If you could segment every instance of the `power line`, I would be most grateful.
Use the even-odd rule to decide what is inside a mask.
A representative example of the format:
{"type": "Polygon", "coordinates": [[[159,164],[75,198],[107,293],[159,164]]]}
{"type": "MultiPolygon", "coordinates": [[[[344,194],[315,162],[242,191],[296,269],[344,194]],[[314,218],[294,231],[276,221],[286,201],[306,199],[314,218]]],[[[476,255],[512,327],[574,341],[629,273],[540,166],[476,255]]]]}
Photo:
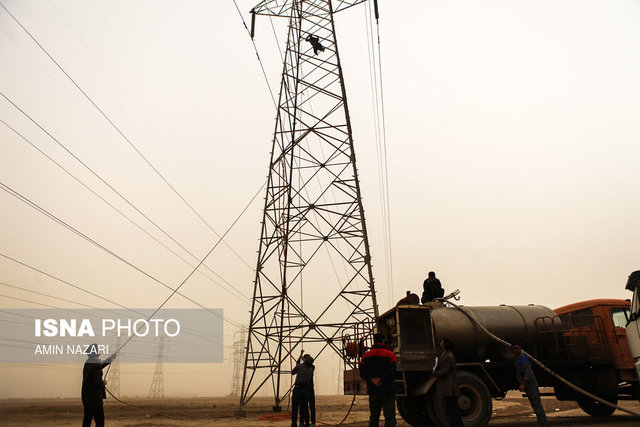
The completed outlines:
{"type": "MultiPolygon", "coordinates": [[[[163,282],[122,257],[86,235],[29,199],[0,181],[0,188],[9,194],[51,219],[55,222],[89,242],[147,277],[168,289],[174,291],[171,295],[172,296],[178,291],[163,282]]],[[[179,293],[182,297],[196,305],[208,311],[209,309],[191,298],[179,293]]],[[[240,325],[223,316],[221,318],[234,326],[239,327],[240,325]]],[[[202,262],[192,271],[189,277],[201,266],[202,262]]],[[[216,316],[220,317],[219,313],[211,312],[216,316]]],[[[210,251],[207,256],[212,252],[210,251]]]]}
{"type": "MultiPolygon", "coordinates": [[[[154,221],[131,202],[115,188],[104,179],[85,163],[48,131],[12,100],[0,91],[0,94],[26,117],[39,128],[62,148],[77,161],[97,178],[105,185],[116,194],[126,203],[142,216],[172,241],[195,259],[199,259],[194,254],[181,244],[154,221]]],[[[210,271],[226,283],[237,292],[242,295],[242,293],[227,281],[211,269],[207,267],[210,271]]]]}
{"type": "Polygon", "coordinates": [[[391,293],[392,300],[393,302],[393,252],[391,226],[390,204],[389,185],[388,160],[386,130],[386,121],[383,79],[381,53],[380,26],[376,15],[376,27],[378,54],[378,64],[380,84],[380,95],[382,126],[382,136],[384,160],[385,193],[386,195],[386,213],[388,240],[389,261],[391,293]]]}
{"type": "Polygon", "coordinates": [[[89,308],[93,309],[97,309],[97,307],[93,306],[62,298],[52,295],[40,292],[17,286],[2,282],[0,282],[0,285],[32,293],[62,301],[67,302],[89,308]]]}
{"type": "MultiPolygon", "coordinates": [[[[107,248],[65,222],[37,204],[9,187],[0,181],[0,188],[17,198],[19,200],[43,214],[64,227],[118,259],[159,284],[173,291],[153,314],[157,313],[176,293],[191,302],[208,311],[209,309],[178,291],[192,276],[221,242],[223,237],[227,235],[239,220],[263,189],[264,184],[255,194],[230,226],[200,262],[187,276],[178,287],[174,289],[164,283],[107,248]]],[[[240,325],[223,316],[222,319],[235,326],[240,328],[240,325]]],[[[212,312],[212,314],[219,316],[218,314],[212,312]]]]}
{"type": "MultiPolygon", "coordinates": [[[[131,312],[141,316],[145,316],[145,314],[110,300],[100,295],[87,290],[83,288],[73,284],[63,279],[57,277],[51,274],[13,258],[4,254],[0,253],[0,256],[39,273],[57,281],[103,300],[131,312]]],[[[195,334],[197,336],[203,339],[207,339],[201,335],[195,334]]],[[[19,314],[15,313],[10,314],[21,316],[19,314]]],[[[6,311],[0,310],[0,313],[4,313],[6,311]]],[[[33,317],[21,315],[24,317],[33,317]]],[[[211,313],[208,309],[207,311],[211,313]]]]}
{"type": "MultiPolygon", "coordinates": [[[[65,75],[84,96],[100,113],[105,119],[145,162],[185,204],[219,239],[220,235],[215,230],[176,189],[133,143],[120,129],[66,71],[38,41],[16,17],[8,10],[4,4],[0,3],[0,5],[11,17],[28,35],[33,41],[47,56],[65,75]]],[[[250,264],[235,251],[230,245],[223,241],[223,243],[251,270],[253,270],[250,264]]]]}
{"type": "MultiPolygon", "coordinates": [[[[10,284],[4,282],[0,282],[0,286],[3,286],[42,296],[43,296],[57,300],[74,304],[90,309],[105,311],[109,311],[116,314],[116,312],[67,299],[58,297],[57,296],[41,292],[10,284]]],[[[211,335],[204,331],[199,331],[190,329],[187,333],[206,340],[205,336],[211,335]]],[[[36,304],[45,305],[35,301],[17,298],[13,296],[4,295],[0,295],[8,298],[15,299],[36,304]]],[[[48,306],[56,309],[74,311],[66,308],[55,306],[48,306]]],[[[131,309],[128,310],[136,313],[142,316],[142,313],[138,313],[131,309]]],[[[217,344],[220,342],[214,341],[210,341],[217,344]]]]}
{"type": "Polygon", "coordinates": [[[82,313],[73,309],[63,308],[56,306],[22,298],[12,296],[8,295],[0,294],[0,297],[28,303],[37,305],[53,309],[62,310],[78,314],[83,316],[87,314],[86,313],[82,313]]]}
{"type": "MultiPolygon", "coordinates": [[[[3,294],[0,294],[1,297],[29,303],[54,309],[67,311],[80,314],[84,316],[88,313],[81,313],[75,310],[43,303],[36,301],[3,294]]],[[[44,293],[39,292],[0,282],[0,285],[2,285],[48,297],[84,306],[92,309],[108,311],[106,310],[57,297],[44,293]]],[[[191,329],[183,331],[184,333],[214,344],[225,344],[222,342],[206,338],[213,335],[202,331],[198,331],[191,329]]],[[[142,316],[143,314],[131,309],[126,309],[142,316]]],[[[202,346],[202,344],[189,344],[191,345],[202,346]]],[[[185,342],[180,345],[189,345],[185,342]]],[[[225,345],[226,347],[231,348],[231,346],[225,345]]],[[[213,336],[217,337],[219,336],[214,334],[213,336]]],[[[24,325],[31,326],[30,324],[26,324],[24,325]]],[[[157,313],[157,309],[153,314],[157,313]]]]}
{"type": "Polygon", "coordinates": [[[2,253],[0,253],[0,256],[48,277],[69,286],[93,296],[114,305],[124,309],[132,311],[138,314],[143,314],[130,309],[125,306],[100,295],[69,282],[63,279],[61,279],[51,274],[18,260],[2,253]]]}
{"type": "Polygon", "coordinates": [[[387,157],[386,140],[386,130],[380,52],[380,39],[378,21],[376,16],[378,50],[377,59],[374,38],[372,5],[364,8],[367,34],[367,43],[369,58],[369,70],[371,78],[371,91],[373,107],[373,114],[376,143],[376,150],[378,165],[378,172],[380,191],[380,204],[385,263],[385,267],[387,274],[387,288],[391,301],[393,301],[393,276],[390,219],[390,212],[387,157]]]}
{"type": "Polygon", "coordinates": [[[240,9],[236,1],[237,0],[232,0],[239,15],[246,31],[249,36],[255,52],[258,61],[264,78],[268,88],[273,103],[277,108],[277,102],[270,84],[263,64],[253,37],[251,37],[251,32],[248,27],[240,9]]]}
{"type": "Polygon", "coordinates": [[[9,323],[24,326],[28,326],[26,327],[31,328],[32,326],[32,324],[20,322],[12,321],[4,319],[0,319],[0,322],[9,323]]]}
{"type": "MultiPolygon", "coordinates": [[[[87,51],[108,76],[126,98],[137,111],[141,118],[145,120],[149,128],[154,128],[154,125],[147,115],[142,110],[132,97],[118,81],[110,71],[103,61],[93,52],[91,48],[74,28],[71,24],[54,4],[49,0],[48,3],[74,35],[83,45],[87,51]]],[[[182,161],[180,153],[173,149],[172,145],[160,134],[156,133],[156,138],[164,142],[172,153],[173,157],[182,161]]],[[[192,174],[192,176],[201,188],[211,196],[209,190],[200,182],[199,178],[192,173],[192,169],[187,167],[183,164],[183,169],[192,174]]],[[[39,65],[24,48],[20,46],[25,53],[29,55],[34,62],[39,65]]],[[[61,87],[58,82],[49,75],[52,80],[61,87]]],[[[41,66],[40,66],[44,72],[48,72],[41,66]]]]}
{"type": "MultiPolygon", "coordinates": [[[[0,117],[1,122],[36,150],[57,166],[85,188],[140,230],[146,234],[192,268],[194,265],[165,244],[142,227],[91,188],[67,169],[39,148],[32,142],[2,119],[0,117]]],[[[238,293],[237,295],[233,293],[207,274],[200,272],[201,274],[233,296],[247,303],[248,298],[216,272],[209,267],[205,265],[205,267],[238,293]]],[[[180,245],[188,254],[197,259],[190,251],[180,245]]],[[[161,228],[153,222],[152,222],[157,228],[161,228]]],[[[164,230],[160,230],[166,235],[168,235],[164,230]]]]}
{"type": "MultiPolygon", "coordinates": [[[[254,200],[262,190],[264,186],[264,184],[255,194],[240,214],[211,249],[189,275],[187,275],[180,285],[176,288],[154,312],[150,317],[150,318],[158,312],[176,293],[182,296],[178,291],[190,278],[198,269],[202,264],[219,244],[222,241],[223,237],[227,235],[235,225],[254,200]]],[[[227,320],[230,323],[237,327],[241,328],[242,326],[234,322],[227,320]]],[[[129,342],[131,338],[123,344],[121,348],[125,346],[129,342]]]]}
{"type": "MultiPolygon", "coordinates": [[[[190,278],[198,269],[207,258],[219,244],[222,240],[224,236],[226,236],[248,208],[256,197],[261,193],[264,184],[253,197],[240,214],[223,235],[216,243],[200,262],[200,264],[188,275],[185,278],[182,282],[148,318],[152,318],[173,296],[177,293],[184,296],[178,292],[179,290],[190,278]]],[[[125,342],[116,352],[118,352],[128,344],[134,336],[130,336],[125,342]]],[[[234,326],[241,327],[240,325],[232,323],[234,326]]],[[[229,320],[223,317],[226,320],[231,323],[229,320]]]]}
{"type": "MultiPolygon", "coordinates": [[[[55,309],[60,309],[60,307],[54,306],[47,304],[21,298],[2,294],[0,294],[0,297],[2,297],[15,300],[29,303],[55,309]]],[[[74,312],[74,310],[66,309],[64,310],[70,310],[68,311],[74,312]]]]}

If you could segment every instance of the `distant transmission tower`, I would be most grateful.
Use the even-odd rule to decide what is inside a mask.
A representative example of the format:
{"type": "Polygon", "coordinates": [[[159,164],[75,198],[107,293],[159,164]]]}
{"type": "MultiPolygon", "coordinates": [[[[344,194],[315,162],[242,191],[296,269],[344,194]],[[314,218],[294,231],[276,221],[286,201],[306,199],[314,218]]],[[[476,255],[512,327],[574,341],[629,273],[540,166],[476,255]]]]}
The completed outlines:
{"type": "MultiPolygon", "coordinates": [[[[111,393],[116,397],[120,397],[120,364],[117,359],[111,364],[111,368],[109,371],[109,382],[108,386],[111,393]]],[[[116,349],[120,348],[120,338],[118,338],[115,347],[116,349]]]]}
{"type": "Polygon", "coordinates": [[[288,18],[289,26],[265,201],[240,401],[241,408],[265,385],[271,387],[275,400],[274,410],[280,410],[280,402],[288,396],[291,378],[290,368],[302,348],[317,357],[329,347],[343,358],[341,339],[357,325],[369,324],[378,314],[370,254],[343,76],[336,40],[334,14],[365,0],[264,0],[252,10],[252,35],[256,15],[288,18]]]}
{"type": "Polygon", "coordinates": [[[164,337],[161,336],[158,348],[158,353],[155,366],[152,382],[149,394],[149,399],[164,399],[164,382],[163,371],[164,349],[164,337]]]}
{"type": "Polygon", "coordinates": [[[242,326],[240,331],[237,331],[234,335],[240,334],[239,340],[234,341],[232,348],[232,370],[233,368],[230,396],[239,398],[241,390],[242,373],[243,365],[243,357],[245,353],[245,349],[247,330],[246,326],[242,326]]]}

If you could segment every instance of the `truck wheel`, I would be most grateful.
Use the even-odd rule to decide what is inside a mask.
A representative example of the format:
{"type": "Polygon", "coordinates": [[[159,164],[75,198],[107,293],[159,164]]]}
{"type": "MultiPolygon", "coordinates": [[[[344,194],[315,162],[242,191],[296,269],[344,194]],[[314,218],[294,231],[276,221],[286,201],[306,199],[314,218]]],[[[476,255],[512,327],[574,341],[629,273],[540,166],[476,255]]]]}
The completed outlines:
{"type": "MultiPolygon", "coordinates": [[[[583,411],[592,416],[597,417],[604,417],[609,416],[615,412],[615,408],[612,408],[594,400],[586,398],[577,401],[578,404],[583,411]]],[[[618,400],[617,396],[606,396],[608,397],[603,397],[603,399],[615,405],[617,404],[618,400]]]]}
{"type": "MultiPolygon", "coordinates": [[[[482,380],[475,375],[471,373],[463,371],[458,371],[457,375],[459,387],[458,407],[465,427],[483,427],[488,424],[492,414],[492,398],[489,390],[482,380]]],[[[437,421],[439,425],[448,426],[448,421],[444,407],[444,403],[442,398],[433,393],[428,406],[431,418],[437,421]]]]}
{"type": "Polygon", "coordinates": [[[424,396],[411,396],[397,397],[397,407],[399,413],[405,422],[415,427],[432,427],[433,425],[430,421],[427,412],[427,398],[424,396]]]}

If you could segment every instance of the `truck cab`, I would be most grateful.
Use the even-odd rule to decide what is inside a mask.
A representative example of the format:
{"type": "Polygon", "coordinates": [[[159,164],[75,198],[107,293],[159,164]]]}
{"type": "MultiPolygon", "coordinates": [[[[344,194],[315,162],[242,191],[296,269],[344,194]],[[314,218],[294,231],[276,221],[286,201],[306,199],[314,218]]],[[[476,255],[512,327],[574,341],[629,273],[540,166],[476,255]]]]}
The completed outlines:
{"type": "Polygon", "coordinates": [[[628,300],[614,299],[596,299],[579,302],[554,309],[562,321],[567,326],[565,336],[570,334],[576,337],[584,337],[590,352],[612,360],[621,382],[635,383],[637,379],[634,366],[634,358],[631,352],[625,329],[630,318],[630,310],[631,304],[628,300]],[[596,334],[601,334],[603,339],[597,339],[596,334]]]}

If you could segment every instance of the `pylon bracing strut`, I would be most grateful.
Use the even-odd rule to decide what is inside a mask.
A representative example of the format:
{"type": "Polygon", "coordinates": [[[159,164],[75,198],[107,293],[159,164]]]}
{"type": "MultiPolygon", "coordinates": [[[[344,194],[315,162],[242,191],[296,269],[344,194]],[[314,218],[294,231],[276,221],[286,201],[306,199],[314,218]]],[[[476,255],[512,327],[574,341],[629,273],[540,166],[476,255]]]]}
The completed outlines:
{"type": "Polygon", "coordinates": [[[370,255],[345,88],[334,26],[334,13],[364,1],[298,0],[275,0],[261,2],[252,10],[253,14],[288,18],[289,25],[265,201],[246,351],[240,403],[242,408],[262,387],[272,388],[276,409],[290,391],[290,368],[302,348],[313,351],[314,358],[330,348],[343,357],[342,338],[357,327],[371,323],[378,313],[370,255]]]}

